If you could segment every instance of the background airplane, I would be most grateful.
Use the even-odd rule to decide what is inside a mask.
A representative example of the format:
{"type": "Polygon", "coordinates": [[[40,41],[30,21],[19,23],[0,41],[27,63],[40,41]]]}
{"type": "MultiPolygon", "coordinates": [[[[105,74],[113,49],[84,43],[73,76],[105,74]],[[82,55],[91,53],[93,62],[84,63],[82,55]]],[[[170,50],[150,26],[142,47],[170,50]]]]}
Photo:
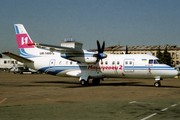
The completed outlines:
{"type": "Polygon", "coordinates": [[[173,68],[169,66],[162,63],[157,57],[147,54],[120,54],[122,55],[107,54],[103,53],[105,45],[104,41],[101,48],[98,40],[97,42],[98,52],[91,51],[73,48],[64,47],[60,46],[46,45],[48,44],[33,43],[27,32],[22,24],[16,24],[14,25],[16,37],[19,50],[20,56],[14,54],[9,52],[2,53],[23,63],[24,66],[49,74],[54,75],[61,76],[65,76],[78,77],[81,84],[83,85],[88,84],[90,79],[94,79],[92,81],[93,84],[99,84],[101,79],[102,80],[105,78],[154,78],[156,82],[153,84],[157,87],[161,86],[160,80],[164,78],[173,77],[179,73],[173,68]]]}
{"type": "Polygon", "coordinates": [[[11,70],[11,72],[23,74],[24,72],[28,72],[32,74],[37,72],[37,71],[23,66],[23,63],[21,63],[15,60],[16,59],[8,58],[0,58],[0,69],[6,71],[10,72],[11,70]]]}

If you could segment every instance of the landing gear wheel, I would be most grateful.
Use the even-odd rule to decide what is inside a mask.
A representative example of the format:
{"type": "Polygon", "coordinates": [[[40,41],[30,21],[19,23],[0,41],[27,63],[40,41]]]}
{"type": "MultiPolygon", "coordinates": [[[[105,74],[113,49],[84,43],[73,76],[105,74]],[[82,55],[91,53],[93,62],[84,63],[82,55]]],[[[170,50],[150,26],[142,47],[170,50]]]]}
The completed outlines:
{"type": "Polygon", "coordinates": [[[100,83],[100,79],[93,79],[92,82],[93,85],[99,85],[100,83]]]}
{"type": "Polygon", "coordinates": [[[161,85],[162,84],[158,81],[159,82],[155,82],[154,85],[156,87],[160,87],[161,85]]]}
{"type": "Polygon", "coordinates": [[[88,81],[85,81],[83,78],[80,82],[81,85],[87,85],[88,83],[88,81]]]}

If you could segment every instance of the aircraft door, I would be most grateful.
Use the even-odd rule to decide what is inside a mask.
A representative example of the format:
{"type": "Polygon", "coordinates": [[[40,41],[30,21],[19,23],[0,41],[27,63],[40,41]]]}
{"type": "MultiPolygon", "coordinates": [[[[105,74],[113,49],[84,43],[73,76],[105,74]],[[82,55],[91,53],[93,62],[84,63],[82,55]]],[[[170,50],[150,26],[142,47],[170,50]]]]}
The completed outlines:
{"type": "Polygon", "coordinates": [[[124,63],[123,67],[124,65],[123,71],[125,72],[129,72],[130,73],[134,72],[134,59],[124,59],[124,61],[123,65],[124,63]]]}
{"type": "Polygon", "coordinates": [[[55,59],[51,59],[49,62],[49,68],[53,70],[54,70],[55,64],[55,59]]]}

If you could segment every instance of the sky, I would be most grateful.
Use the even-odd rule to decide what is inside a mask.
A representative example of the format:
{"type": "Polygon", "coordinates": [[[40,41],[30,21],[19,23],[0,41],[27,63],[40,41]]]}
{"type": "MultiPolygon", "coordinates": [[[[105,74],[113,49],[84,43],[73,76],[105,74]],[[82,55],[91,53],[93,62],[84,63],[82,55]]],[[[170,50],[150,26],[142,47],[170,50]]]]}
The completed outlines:
{"type": "Polygon", "coordinates": [[[18,54],[18,50],[13,26],[15,24],[23,24],[32,40],[36,43],[41,43],[53,45],[60,45],[60,42],[71,35],[77,42],[83,43],[83,49],[93,49],[97,48],[96,40],[100,40],[101,45],[104,40],[106,43],[106,47],[117,45],[119,44],[123,46],[128,45],[128,46],[149,45],[180,45],[180,0],[1,0],[0,3],[0,52],[9,51],[18,54]]]}

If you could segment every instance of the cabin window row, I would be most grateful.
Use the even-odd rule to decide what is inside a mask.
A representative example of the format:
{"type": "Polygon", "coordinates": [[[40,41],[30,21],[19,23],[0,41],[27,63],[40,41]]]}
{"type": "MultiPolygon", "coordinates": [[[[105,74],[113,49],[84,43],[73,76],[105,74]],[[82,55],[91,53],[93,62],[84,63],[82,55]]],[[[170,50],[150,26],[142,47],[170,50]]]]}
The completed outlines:
{"type": "MultiPolygon", "coordinates": [[[[116,61],[112,61],[112,65],[116,65],[115,64],[119,65],[121,63],[118,61],[114,62],[116,61]]],[[[105,63],[106,66],[108,63],[108,61],[103,62],[102,60],[101,65],[103,65],[105,63]]]]}
{"type": "Polygon", "coordinates": [[[4,59],[4,64],[17,64],[17,61],[13,61],[7,60],[9,61],[5,60],[4,59]]]}

